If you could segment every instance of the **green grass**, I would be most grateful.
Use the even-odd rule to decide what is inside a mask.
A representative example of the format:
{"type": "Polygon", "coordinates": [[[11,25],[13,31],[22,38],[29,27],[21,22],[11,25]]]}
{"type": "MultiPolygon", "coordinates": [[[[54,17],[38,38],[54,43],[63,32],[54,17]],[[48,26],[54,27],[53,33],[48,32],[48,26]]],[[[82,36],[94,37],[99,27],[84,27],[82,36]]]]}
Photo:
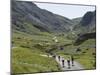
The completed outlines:
{"type": "Polygon", "coordinates": [[[17,31],[13,31],[12,39],[12,43],[13,47],[16,47],[12,49],[12,72],[15,73],[28,73],[32,72],[30,73],[44,72],[61,71],[59,68],[59,66],[56,61],[52,58],[41,56],[42,55],[46,55],[49,53],[45,53],[50,49],[51,49],[50,51],[57,54],[58,55],[60,55],[68,60],[71,55],[74,55],[75,61],[76,61],[83,65],[85,69],[94,69],[95,67],[94,62],[95,64],[95,55],[92,55],[93,53],[95,54],[95,48],[89,48],[87,47],[94,46],[95,46],[95,41],[94,39],[90,39],[82,43],[82,44],[78,46],[74,46],[72,43],[73,40],[70,40],[68,39],[64,36],[57,36],[55,34],[51,34],[46,32],[40,32],[42,33],[32,35],[17,31]],[[54,37],[56,36],[58,40],[60,42],[56,43],[51,39],[54,37]],[[68,45],[66,44],[71,44],[67,46],[64,46],[64,50],[61,50],[58,48],[57,47],[65,45],[68,45]],[[76,49],[79,48],[82,50],[80,52],[76,52],[76,49]],[[28,64],[28,65],[26,64],[27,62],[28,64]],[[88,48],[88,50],[86,49],[88,48]]]}
{"type": "Polygon", "coordinates": [[[19,48],[13,48],[12,51],[12,72],[15,73],[28,73],[32,72],[30,73],[41,72],[46,72],[59,71],[59,69],[58,65],[54,59],[53,58],[41,56],[41,54],[46,55],[43,53],[35,50],[31,50],[27,48],[17,47],[19,48]]]}
{"type": "Polygon", "coordinates": [[[83,65],[84,65],[85,69],[95,69],[95,61],[96,59],[94,54],[93,56],[93,52],[95,55],[95,48],[89,48],[88,51],[86,50],[83,51],[83,53],[77,56],[78,55],[75,56],[76,60],[77,61],[83,65]],[[85,52],[85,53],[84,54],[84,52],[85,52]]]}
{"type": "Polygon", "coordinates": [[[13,44],[12,51],[12,72],[15,73],[28,73],[33,72],[31,73],[40,72],[47,72],[58,71],[60,70],[57,62],[52,58],[41,56],[42,55],[46,55],[49,53],[45,53],[47,52],[45,51],[54,45],[56,44],[52,42],[54,41],[52,41],[53,35],[45,32],[44,32],[38,35],[31,35],[21,32],[17,31],[13,31],[12,40],[12,46],[13,44]],[[51,43],[49,45],[45,44],[47,43],[51,43]],[[30,64],[32,65],[27,65],[26,63],[30,64]],[[42,45],[39,45],[40,44],[42,45]]]}
{"type": "Polygon", "coordinates": [[[90,39],[86,41],[80,45],[80,47],[82,50],[81,54],[79,56],[75,56],[78,57],[77,61],[79,61],[83,66],[84,64],[85,69],[95,69],[96,68],[95,63],[96,59],[95,55],[96,57],[96,50],[95,46],[96,42],[95,44],[95,39],[90,39]]]}

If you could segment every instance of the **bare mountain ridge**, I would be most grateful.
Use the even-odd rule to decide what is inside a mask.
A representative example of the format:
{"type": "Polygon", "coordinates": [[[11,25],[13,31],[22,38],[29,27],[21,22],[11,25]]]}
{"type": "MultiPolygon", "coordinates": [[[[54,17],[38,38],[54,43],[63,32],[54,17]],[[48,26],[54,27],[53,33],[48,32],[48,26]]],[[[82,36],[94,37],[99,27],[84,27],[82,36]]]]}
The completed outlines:
{"type": "Polygon", "coordinates": [[[54,14],[53,13],[46,10],[41,9],[34,4],[35,3],[29,2],[13,1],[12,2],[12,22],[14,29],[19,29],[20,32],[22,30],[27,31],[25,30],[26,28],[24,23],[29,23],[34,27],[40,30],[40,31],[43,30],[41,31],[56,32],[66,32],[70,31],[70,26],[74,25],[73,24],[73,20],[72,22],[70,19],[54,14]]]}
{"type": "MultiPolygon", "coordinates": [[[[66,33],[70,32],[75,31],[78,33],[81,33],[81,30],[87,31],[82,33],[84,33],[88,32],[92,31],[90,32],[95,32],[95,16],[96,18],[95,13],[97,11],[93,12],[87,12],[83,17],[77,18],[73,20],[71,20],[65,17],[58,15],[46,10],[42,9],[38,7],[37,6],[37,5],[32,2],[22,1],[12,1],[12,9],[11,7],[12,15],[12,27],[15,31],[16,30],[27,33],[32,34],[39,32],[42,32],[40,31],[44,32],[47,31],[45,32],[60,33],[66,33]]],[[[66,12],[67,14],[67,11],[66,12]]]]}
{"type": "Polygon", "coordinates": [[[96,11],[88,11],[81,19],[81,20],[78,24],[74,26],[74,30],[77,31],[77,30],[81,33],[94,32],[95,32],[96,24],[96,11]]]}

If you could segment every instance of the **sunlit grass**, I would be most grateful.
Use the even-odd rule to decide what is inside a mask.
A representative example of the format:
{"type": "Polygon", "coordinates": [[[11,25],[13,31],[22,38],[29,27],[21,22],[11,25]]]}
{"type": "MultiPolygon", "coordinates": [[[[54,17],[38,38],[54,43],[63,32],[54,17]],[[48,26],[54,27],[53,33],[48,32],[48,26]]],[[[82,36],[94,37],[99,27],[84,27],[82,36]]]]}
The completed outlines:
{"type": "Polygon", "coordinates": [[[20,47],[12,49],[12,72],[15,73],[23,73],[38,72],[45,72],[56,71],[60,70],[57,68],[59,68],[57,63],[56,62],[53,58],[41,56],[41,54],[44,54],[42,53],[37,51],[37,53],[35,50],[35,52],[27,48],[23,48],[20,47]]]}

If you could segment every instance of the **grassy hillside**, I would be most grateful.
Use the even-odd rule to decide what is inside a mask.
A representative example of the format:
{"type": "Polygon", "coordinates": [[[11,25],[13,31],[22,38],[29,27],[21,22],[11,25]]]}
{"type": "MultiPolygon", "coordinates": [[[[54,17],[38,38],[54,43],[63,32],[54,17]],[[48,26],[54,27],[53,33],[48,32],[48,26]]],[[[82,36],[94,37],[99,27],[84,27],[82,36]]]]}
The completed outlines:
{"type": "Polygon", "coordinates": [[[13,52],[12,57],[12,66],[13,64],[12,68],[12,72],[15,73],[28,73],[43,72],[48,72],[59,71],[59,67],[55,60],[53,58],[49,57],[42,56],[42,55],[46,55],[46,54],[34,49],[35,50],[28,49],[30,48],[17,47],[15,48],[13,48],[12,51],[13,52]]]}
{"type": "Polygon", "coordinates": [[[53,38],[57,35],[55,34],[50,34],[46,32],[42,32],[38,34],[30,35],[31,34],[26,34],[26,33],[13,30],[12,37],[12,72],[15,73],[28,73],[32,72],[30,73],[41,72],[46,72],[61,71],[60,68],[58,64],[52,57],[48,57],[48,52],[52,52],[56,51],[58,46],[63,45],[70,43],[71,43],[71,40],[66,40],[66,38],[64,37],[60,37],[60,36],[56,38],[60,41],[58,43],[54,42],[53,38]]]}
{"type": "Polygon", "coordinates": [[[87,40],[81,44],[77,46],[74,46],[72,40],[67,39],[67,37],[65,36],[60,36],[52,33],[52,34],[46,32],[42,32],[38,34],[32,35],[17,31],[13,31],[12,38],[12,72],[15,73],[29,73],[44,72],[61,71],[59,66],[58,64],[53,58],[49,57],[48,58],[49,53],[54,53],[58,55],[60,55],[67,59],[68,58],[72,55],[74,56],[75,60],[76,61],[77,61],[83,65],[85,69],[94,69],[95,67],[95,61],[96,57],[95,50],[95,39],[91,39],[87,40]],[[53,37],[55,37],[55,35],[57,40],[58,38],[58,43],[54,42],[53,37]],[[63,46],[64,50],[60,50],[60,46],[63,46]],[[78,47],[80,50],[81,51],[77,51],[78,47]]]}
{"type": "Polygon", "coordinates": [[[44,36],[36,35],[32,36],[25,33],[19,32],[14,32],[12,36],[13,36],[12,39],[12,72],[15,73],[23,73],[38,72],[47,72],[58,71],[60,70],[58,65],[54,59],[50,57],[46,56],[42,56],[44,55],[48,55],[45,51],[47,46],[42,46],[37,44],[41,43],[42,44],[47,41],[47,42],[51,40],[50,39],[49,34],[45,33],[40,34],[44,36]],[[36,44],[38,47],[35,47],[36,44]],[[48,36],[48,37],[45,36],[49,35],[48,36]]]}
{"type": "Polygon", "coordinates": [[[72,55],[74,56],[75,61],[77,61],[82,64],[85,69],[95,69],[96,67],[94,66],[96,66],[95,62],[96,58],[96,52],[95,43],[95,39],[90,39],[77,46],[71,45],[65,47],[63,51],[58,51],[57,53],[58,55],[62,55],[63,57],[67,59],[72,55]],[[81,50],[77,51],[78,47],[80,49],[81,50]]]}

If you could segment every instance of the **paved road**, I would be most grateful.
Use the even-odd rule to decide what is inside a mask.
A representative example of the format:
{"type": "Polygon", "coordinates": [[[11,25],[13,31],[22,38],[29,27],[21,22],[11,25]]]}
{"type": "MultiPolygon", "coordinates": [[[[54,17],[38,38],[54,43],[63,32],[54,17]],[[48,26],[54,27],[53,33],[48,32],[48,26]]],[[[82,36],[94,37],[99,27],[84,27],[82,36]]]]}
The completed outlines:
{"type": "MultiPolygon", "coordinates": [[[[71,65],[69,69],[68,66],[67,60],[66,60],[63,58],[61,56],[60,62],[57,55],[56,58],[55,58],[58,63],[59,63],[62,70],[62,71],[75,70],[83,70],[84,69],[82,65],[79,63],[75,61],[74,62],[74,66],[71,65]],[[64,59],[65,63],[64,61],[64,68],[62,64],[62,59],[64,59]]],[[[71,63],[70,62],[70,64],[71,64],[71,63]]]]}

